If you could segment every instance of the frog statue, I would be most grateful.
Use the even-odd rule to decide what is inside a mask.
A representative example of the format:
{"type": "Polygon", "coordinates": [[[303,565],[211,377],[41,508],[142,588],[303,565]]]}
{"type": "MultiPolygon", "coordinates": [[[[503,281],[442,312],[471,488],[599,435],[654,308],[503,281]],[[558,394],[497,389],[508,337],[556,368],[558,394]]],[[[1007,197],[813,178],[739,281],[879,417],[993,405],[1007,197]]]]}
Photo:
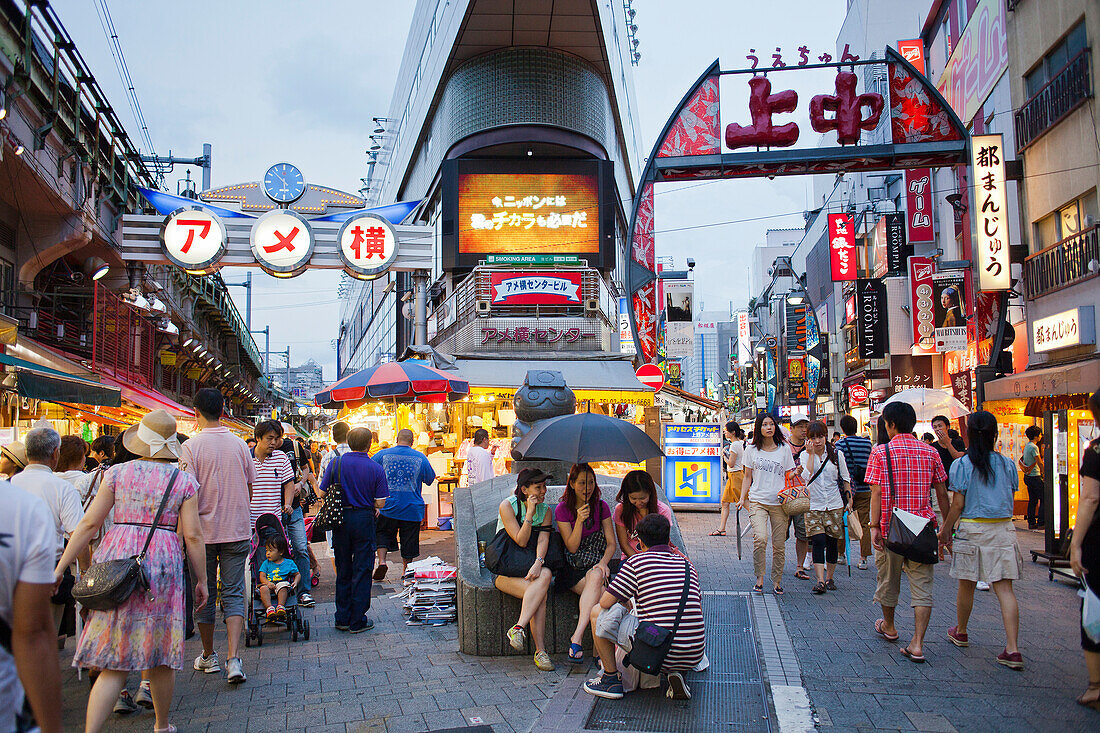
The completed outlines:
{"type": "Polygon", "coordinates": [[[574,413],[576,408],[575,394],[566,384],[561,372],[549,370],[535,369],[528,371],[523,385],[514,395],[514,409],[517,417],[512,427],[513,434],[511,454],[514,460],[520,460],[521,456],[516,451],[516,446],[526,434],[530,432],[538,421],[574,413]]]}

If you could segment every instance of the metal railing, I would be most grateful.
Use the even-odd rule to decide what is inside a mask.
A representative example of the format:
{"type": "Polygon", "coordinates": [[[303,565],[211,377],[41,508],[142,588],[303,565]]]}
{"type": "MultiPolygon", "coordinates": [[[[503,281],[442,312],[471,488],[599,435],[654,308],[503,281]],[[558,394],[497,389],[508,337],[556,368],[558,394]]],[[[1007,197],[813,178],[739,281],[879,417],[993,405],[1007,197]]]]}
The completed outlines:
{"type": "Polygon", "coordinates": [[[1064,239],[1025,259],[1023,271],[1028,299],[1034,299],[1093,278],[1100,272],[1100,225],[1096,225],[1082,232],[1064,239]]]}
{"type": "Polygon", "coordinates": [[[195,276],[175,268],[170,268],[173,277],[177,278],[185,288],[198,297],[218,313],[228,329],[232,332],[244,351],[252,361],[258,373],[263,374],[264,363],[254,340],[229,294],[220,274],[205,276],[195,276]]]}
{"type": "Polygon", "coordinates": [[[1091,49],[1085,48],[1069,61],[1066,66],[1015,113],[1016,148],[1021,150],[1033,142],[1093,95],[1091,73],[1091,49]]]}
{"type": "Polygon", "coordinates": [[[148,387],[155,387],[156,331],[150,319],[140,314],[135,307],[96,282],[93,318],[92,367],[94,371],[108,370],[115,378],[148,387]]]}

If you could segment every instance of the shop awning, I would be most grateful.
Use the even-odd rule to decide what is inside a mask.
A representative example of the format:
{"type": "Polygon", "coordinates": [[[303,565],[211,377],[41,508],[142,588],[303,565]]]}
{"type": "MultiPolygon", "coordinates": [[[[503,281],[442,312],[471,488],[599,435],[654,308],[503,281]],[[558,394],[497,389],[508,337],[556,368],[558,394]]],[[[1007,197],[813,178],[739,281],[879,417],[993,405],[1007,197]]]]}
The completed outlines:
{"type": "Polygon", "coordinates": [[[666,384],[662,389],[660,394],[664,397],[669,397],[682,400],[712,410],[721,410],[724,406],[722,403],[711,400],[702,396],[691,393],[671,385],[666,384]]]}
{"type": "Polygon", "coordinates": [[[48,368],[0,353],[0,363],[14,368],[16,375],[16,392],[23,397],[53,402],[61,402],[116,407],[121,404],[121,393],[117,388],[48,368]]]}
{"type": "Polygon", "coordinates": [[[988,382],[985,386],[985,397],[987,401],[1018,398],[1047,397],[1090,392],[1100,383],[1100,359],[1092,359],[1088,361],[1046,368],[1029,370],[988,382]]]}
{"type": "Polygon", "coordinates": [[[522,385],[529,370],[543,369],[561,372],[566,383],[574,392],[578,400],[590,400],[607,403],[653,404],[653,390],[637,380],[631,361],[623,360],[583,360],[459,359],[458,370],[469,382],[471,394],[500,393],[513,393],[522,385]]]}
{"type": "Polygon", "coordinates": [[[176,418],[180,417],[194,419],[195,415],[194,411],[182,405],[168,397],[152,389],[129,384],[103,374],[104,381],[117,386],[121,391],[121,396],[131,402],[148,410],[164,409],[176,418]]]}

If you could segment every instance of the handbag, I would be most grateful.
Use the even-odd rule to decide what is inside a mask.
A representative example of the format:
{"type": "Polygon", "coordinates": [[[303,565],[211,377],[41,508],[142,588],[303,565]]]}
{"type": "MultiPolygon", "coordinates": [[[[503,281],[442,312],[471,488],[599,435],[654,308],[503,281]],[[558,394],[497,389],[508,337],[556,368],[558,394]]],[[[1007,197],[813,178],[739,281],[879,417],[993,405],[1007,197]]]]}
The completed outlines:
{"type": "Polygon", "coordinates": [[[810,501],[808,488],[797,469],[792,469],[785,474],[785,487],[777,493],[782,507],[788,517],[800,516],[810,509],[810,501]]]}
{"type": "Polygon", "coordinates": [[[179,474],[179,469],[174,469],[151,526],[142,550],[139,555],[127,558],[93,563],[74,586],[72,592],[73,598],[86,608],[93,610],[110,610],[124,603],[139,589],[147,592],[151,587],[143,565],[151,540],[162,516],[173,487],[179,474]]]}
{"type": "Polygon", "coordinates": [[[885,545],[887,549],[911,561],[926,564],[936,564],[939,560],[938,553],[939,545],[932,519],[920,516],[897,507],[894,495],[894,485],[888,444],[884,446],[888,488],[892,507],[892,514],[885,545]]]}
{"type": "Polygon", "coordinates": [[[672,629],[670,630],[649,621],[639,621],[633,639],[632,648],[625,658],[623,663],[650,675],[659,675],[670,650],[681,622],[690,591],[691,575],[691,567],[689,562],[685,559],[685,582],[672,629]]]}
{"type": "Polygon", "coordinates": [[[343,525],[344,498],[341,485],[342,475],[341,456],[337,456],[336,461],[335,479],[326,492],[320,508],[315,516],[313,524],[314,530],[323,532],[332,530],[343,525]]]}
{"type": "Polygon", "coordinates": [[[572,568],[587,570],[597,564],[602,558],[607,546],[606,537],[600,529],[582,539],[576,552],[565,551],[565,559],[572,568]]]}
{"type": "MultiPolygon", "coordinates": [[[[565,561],[560,535],[555,534],[552,527],[532,526],[532,532],[526,547],[520,547],[502,527],[485,547],[485,567],[494,574],[509,577],[526,577],[537,557],[537,533],[542,532],[550,532],[550,540],[543,566],[554,572],[564,567],[565,561]]],[[[517,502],[517,520],[522,524],[525,509],[523,503],[517,502]]]]}

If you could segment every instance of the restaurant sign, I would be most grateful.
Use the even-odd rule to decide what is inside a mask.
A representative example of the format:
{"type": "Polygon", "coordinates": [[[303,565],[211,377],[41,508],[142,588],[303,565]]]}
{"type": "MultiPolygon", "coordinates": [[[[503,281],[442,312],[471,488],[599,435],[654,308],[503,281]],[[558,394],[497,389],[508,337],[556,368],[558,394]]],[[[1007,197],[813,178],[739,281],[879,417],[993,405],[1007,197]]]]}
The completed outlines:
{"type": "Polygon", "coordinates": [[[999,134],[972,137],[972,172],[975,188],[975,197],[978,263],[978,287],[982,291],[1009,290],[1012,286],[1009,256],[1009,219],[1006,201],[1003,136],[999,134]]]}
{"type": "Polygon", "coordinates": [[[853,220],[850,214],[837,213],[828,215],[830,260],[831,264],[831,276],[833,281],[850,281],[856,279],[858,267],[853,220]]]}
{"type": "Polygon", "coordinates": [[[1050,316],[1032,321],[1032,331],[1033,351],[1042,353],[1057,349],[1081,345],[1096,344],[1096,334],[1094,312],[1094,306],[1081,306],[1050,316]]]}
{"type": "Polygon", "coordinates": [[[493,306],[562,305],[579,305],[581,301],[582,274],[578,272],[574,273],[504,272],[491,272],[490,277],[491,297],[493,306]]]}

